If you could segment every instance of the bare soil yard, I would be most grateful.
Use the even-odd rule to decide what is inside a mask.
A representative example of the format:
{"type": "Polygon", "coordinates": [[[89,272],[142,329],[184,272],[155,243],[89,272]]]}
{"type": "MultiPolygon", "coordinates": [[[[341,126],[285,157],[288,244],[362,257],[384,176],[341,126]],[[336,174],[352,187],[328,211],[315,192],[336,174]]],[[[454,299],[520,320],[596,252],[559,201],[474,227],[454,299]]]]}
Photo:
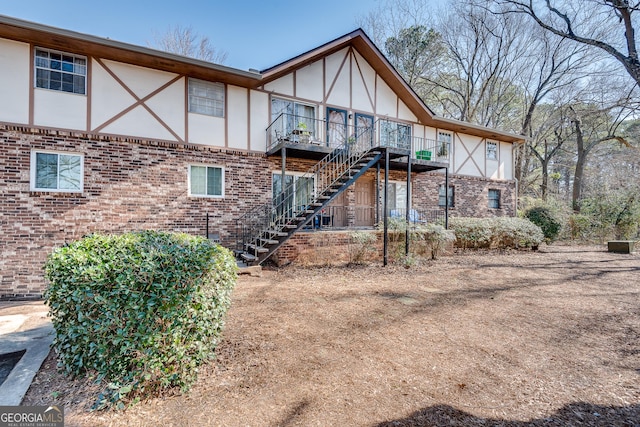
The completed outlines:
{"type": "Polygon", "coordinates": [[[153,399],[123,411],[89,413],[91,385],[86,382],[72,382],[54,371],[55,359],[48,358],[23,403],[28,405],[64,403],[68,426],[208,426],[530,426],[640,426],[640,255],[608,254],[603,247],[553,246],[534,252],[464,252],[411,268],[370,266],[349,268],[285,269],[264,272],[262,277],[241,276],[235,291],[217,361],[202,369],[198,382],[188,394],[153,399]]]}

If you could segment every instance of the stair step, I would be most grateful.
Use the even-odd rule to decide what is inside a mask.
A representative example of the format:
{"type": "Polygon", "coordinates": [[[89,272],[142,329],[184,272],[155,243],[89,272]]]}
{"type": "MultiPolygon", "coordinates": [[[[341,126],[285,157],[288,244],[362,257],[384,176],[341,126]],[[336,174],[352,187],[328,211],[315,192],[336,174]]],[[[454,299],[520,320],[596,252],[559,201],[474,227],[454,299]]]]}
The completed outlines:
{"type": "Polygon", "coordinates": [[[280,243],[278,240],[269,239],[261,238],[260,241],[265,244],[272,245],[274,245],[280,243]]]}
{"type": "Polygon", "coordinates": [[[297,225],[291,224],[288,224],[284,225],[284,228],[290,229],[294,229],[297,228],[297,225]]]}
{"type": "Polygon", "coordinates": [[[319,198],[317,199],[322,200],[327,200],[331,197],[327,195],[321,195],[317,197],[319,198]]]}
{"type": "Polygon", "coordinates": [[[317,207],[321,207],[323,204],[324,203],[315,202],[310,204],[312,205],[311,206],[317,207]]]}
{"type": "Polygon", "coordinates": [[[248,249],[254,252],[261,253],[267,253],[269,250],[266,248],[252,244],[246,244],[247,249],[248,249]]]}
{"type": "Polygon", "coordinates": [[[272,235],[274,235],[280,237],[285,237],[289,234],[287,233],[282,231],[270,230],[266,230],[265,233],[272,235]]]}
{"type": "Polygon", "coordinates": [[[255,256],[245,252],[240,255],[240,256],[244,261],[249,262],[253,262],[259,259],[255,256]]]}
{"type": "Polygon", "coordinates": [[[305,214],[312,214],[316,212],[313,210],[308,209],[303,211],[305,214]]]}

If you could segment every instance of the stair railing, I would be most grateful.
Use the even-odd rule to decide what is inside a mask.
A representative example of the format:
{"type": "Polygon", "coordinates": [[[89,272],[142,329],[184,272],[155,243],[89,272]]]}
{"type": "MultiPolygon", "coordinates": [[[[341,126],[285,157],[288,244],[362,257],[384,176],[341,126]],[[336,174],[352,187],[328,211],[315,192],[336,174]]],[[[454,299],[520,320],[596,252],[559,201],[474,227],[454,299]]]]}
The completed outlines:
{"type": "MultiPolygon", "coordinates": [[[[260,249],[268,245],[270,232],[279,232],[307,218],[301,218],[310,213],[313,203],[318,203],[321,195],[330,195],[329,190],[339,183],[346,173],[350,173],[366,153],[374,147],[374,128],[350,127],[345,126],[342,132],[327,132],[327,143],[331,145],[342,142],[340,146],[322,159],[294,182],[287,186],[269,202],[253,209],[242,216],[236,221],[237,239],[236,250],[245,252],[249,247],[257,256],[260,249]],[[300,189],[296,184],[305,179],[313,179],[313,189],[307,188],[300,189]],[[339,138],[346,139],[340,142],[339,138]]],[[[267,131],[268,136],[274,130],[271,126],[267,131]]]]}

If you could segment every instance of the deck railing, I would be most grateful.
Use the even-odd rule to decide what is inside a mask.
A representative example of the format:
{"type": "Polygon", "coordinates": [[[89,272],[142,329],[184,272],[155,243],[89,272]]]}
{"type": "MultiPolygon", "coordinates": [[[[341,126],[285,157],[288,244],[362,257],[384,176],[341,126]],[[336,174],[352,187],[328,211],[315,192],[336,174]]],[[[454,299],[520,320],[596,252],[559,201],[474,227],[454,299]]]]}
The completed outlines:
{"type": "Polygon", "coordinates": [[[282,113],[270,124],[266,131],[267,143],[267,151],[272,150],[282,143],[308,144],[323,147],[336,148],[357,143],[371,148],[378,147],[388,147],[411,152],[412,159],[448,163],[450,158],[451,146],[449,142],[440,141],[418,137],[410,137],[398,127],[389,126],[389,121],[381,119],[374,123],[372,127],[355,126],[325,121],[293,114],[282,113]]]}

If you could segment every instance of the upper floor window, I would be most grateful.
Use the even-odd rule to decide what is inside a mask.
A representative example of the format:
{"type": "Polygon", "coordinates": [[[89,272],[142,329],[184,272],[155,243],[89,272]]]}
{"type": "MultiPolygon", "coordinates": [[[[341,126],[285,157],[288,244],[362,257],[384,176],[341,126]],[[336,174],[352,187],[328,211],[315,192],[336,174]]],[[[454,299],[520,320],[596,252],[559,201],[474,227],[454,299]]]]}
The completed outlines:
{"type": "Polygon", "coordinates": [[[83,57],[65,53],[36,48],[35,55],[36,87],[78,94],[86,94],[87,59],[83,57]]]}
{"type": "Polygon", "coordinates": [[[204,81],[190,78],[188,83],[189,89],[189,112],[197,113],[217,117],[224,117],[225,88],[224,84],[204,81]]]}
{"type": "Polygon", "coordinates": [[[31,179],[31,191],[49,191],[72,192],[82,192],[83,186],[83,156],[76,154],[32,151],[31,156],[31,167],[30,171],[31,179]]]}
{"type": "Polygon", "coordinates": [[[381,120],[380,131],[381,145],[386,146],[400,148],[410,148],[411,144],[411,125],[385,120],[381,120]]]}
{"type": "Polygon", "coordinates": [[[437,156],[448,156],[451,148],[451,143],[453,139],[451,132],[438,131],[438,149],[437,156]]]}
{"type": "Polygon", "coordinates": [[[314,105],[305,104],[290,100],[273,97],[271,101],[271,120],[273,124],[273,131],[285,135],[289,135],[293,133],[303,133],[311,137],[315,137],[316,131],[315,127],[316,109],[314,105]]]}
{"type": "Polygon", "coordinates": [[[494,142],[487,141],[486,146],[486,158],[490,160],[496,160],[498,159],[497,150],[497,144],[498,143],[494,142]]]}
{"type": "Polygon", "coordinates": [[[488,204],[489,208],[498,209],[501,207],[500,199],[501,194],[500,190],[494,189],[489,189],[488,192],[488,204]]]}
{"type": "Polygon", "coordinates": [[[191,196],[199,196],[224,197],[224,169],[220,167],[199,165],[191,165],[189,168],[189,187],[191,196]]]}

